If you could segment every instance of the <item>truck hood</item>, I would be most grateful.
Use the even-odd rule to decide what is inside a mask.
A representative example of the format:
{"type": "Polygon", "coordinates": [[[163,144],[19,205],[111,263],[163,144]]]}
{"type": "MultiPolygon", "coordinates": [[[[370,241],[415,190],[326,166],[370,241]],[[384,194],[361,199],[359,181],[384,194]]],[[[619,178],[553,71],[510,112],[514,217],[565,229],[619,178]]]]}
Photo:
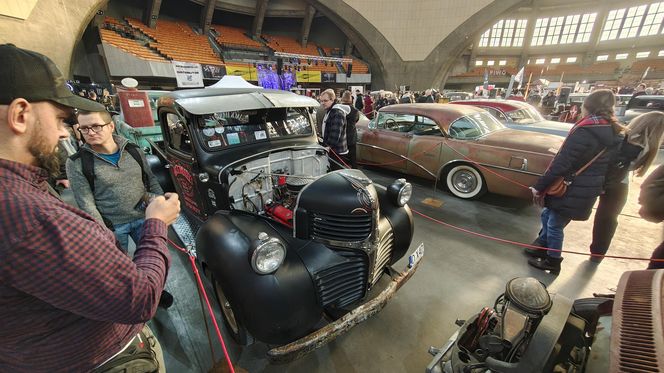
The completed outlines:
{"type": "Polygon", "coordinates": [[[518,150],[523,151],[527,151],[551,155],[556,154],[562,145],[564,138],[560,136],[550,134],[506,128],[506,129],[499,130],[486,135],[478,140],[479,143],[486,145],[518,150]]]}

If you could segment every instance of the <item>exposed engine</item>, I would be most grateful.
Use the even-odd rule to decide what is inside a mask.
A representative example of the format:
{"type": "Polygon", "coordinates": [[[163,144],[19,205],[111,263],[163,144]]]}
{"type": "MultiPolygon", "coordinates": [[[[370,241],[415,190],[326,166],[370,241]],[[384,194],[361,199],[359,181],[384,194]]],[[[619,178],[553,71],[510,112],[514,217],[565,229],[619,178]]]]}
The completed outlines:
{"type": "Polygon", "coordinates": [[[254,160],[241,165],[235,165],[229,176],[229,193],[232,203],[231,208],[266,215],[288,227],[293,229],[293,212],[299,192],[307,185],[327,172],[328,161],[327,156],[315,149],[305,149],[303,150],[287,150],[270,154],[266,157],[254,160]]]}
{"type": "MultiPolygon", "coordinates": [[[[518,372],[580,372],[588,354],[586,331],[588,326],[586,321],[570,312],[572,306],[570,300],[557,298],[558,303],[556,307],[544,285],[534,278],[514,278],[507,283],[505,292],[497,298],[493,307],[485,307],[479,313],[468,320],[459,322],[461,328],[458,335],[441,365],[431,366],[427,371],[453,373],[518,372]]],[[[432,353],[441,351],[433,349],[432,353]]]]}

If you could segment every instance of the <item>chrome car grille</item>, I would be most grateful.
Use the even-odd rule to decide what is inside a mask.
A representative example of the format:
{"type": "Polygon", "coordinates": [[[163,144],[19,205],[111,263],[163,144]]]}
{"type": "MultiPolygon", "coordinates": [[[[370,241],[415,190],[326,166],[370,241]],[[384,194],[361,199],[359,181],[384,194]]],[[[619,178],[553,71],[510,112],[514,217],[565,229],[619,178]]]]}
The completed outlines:
{"type": "Polygon", "coordinates": [[[313,239],[319,239],[332,241],[349,242],[359,242],[365,240],[371,235],[373,227],[371,214],[361,215],[343,215],[331,214],[311,213],[311,234],[313,239]]]}
{"type": "Polygon", "coordinates": [[[371,285],[373,286],[379,279],[383,273],[383,269],[390,260],[393,249],[394,241],[394,234],[391,228],[385,231],[381,237],[379,245],[377,250],[375,254],[375,259],[372,274],[371,285]]]}
{"type": "Polygon", "coordinates": [[[356,250],[334,250],[337,254],[344,257],[346,261],[318,272],[314,276],[314,280],[320,303],[324,306],[343,307],[352,303],[364,297],[367,288],[368,268],[368,258],[364,252],[356,250]]]}

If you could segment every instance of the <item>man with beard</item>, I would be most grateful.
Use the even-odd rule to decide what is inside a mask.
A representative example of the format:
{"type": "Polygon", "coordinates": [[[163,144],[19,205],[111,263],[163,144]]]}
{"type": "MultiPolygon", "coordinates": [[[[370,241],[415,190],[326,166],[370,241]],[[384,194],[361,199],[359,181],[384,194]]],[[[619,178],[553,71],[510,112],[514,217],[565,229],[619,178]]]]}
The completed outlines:
{"type": "Polygon", "coordinates": [[[102,105],[71,94],[64,85],[64,77],[50,59],[37,53],[6,44],[0,46],[0,320],[0,372],[62,372],[102,370],[114,367],[138,372],[164,370],[160,347],[145,324],[155,314],[160,293],[163,289],[170,261],[167,245],[167,226],[175,220],[179,212],[179,201],[177,195],[158,196],[147,208],[143,235],[133,261],[122,252],[112,232],[86,213],[62,202],[47,191],[46,177],[59,171],[58,141],[69,137],[64,121],[72,116],[72,108],[93,111],[103,110],[102,105]]]}

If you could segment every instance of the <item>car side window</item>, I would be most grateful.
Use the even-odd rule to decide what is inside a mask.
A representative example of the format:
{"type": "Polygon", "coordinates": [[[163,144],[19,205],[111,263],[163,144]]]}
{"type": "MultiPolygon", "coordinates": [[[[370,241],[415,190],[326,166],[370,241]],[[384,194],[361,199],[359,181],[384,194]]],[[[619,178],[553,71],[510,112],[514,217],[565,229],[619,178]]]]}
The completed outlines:
{"type": "Polygon", "coordinates": [[[408,115],[388,113],[381,113],[378,118],[378,128],[394,132],[405,133],[410,132],[415,125],[415,115],[408,115]]]}
{"type": "Polygon", "coordinates": [[[443,136],[442,132],[436,122],[429,118],[421,116],[417,116],[415,124],[412,129],[413,135],[424,135],[443,136]]]}
{"type": "Polygon", "coordinates": [[[481,106],[485,110],[486,110],[493,116],[497,119],[502,122],[507,122],[508,120],[508,118],[500,111],[494,108],[481,106]]]}
{"type": "Polygon", "coordinates": [[[181,118],[177,115],[173,113],[166,113],[166,119],[170,146],[174,149],[183,152],[188,153],[192,153],[192,149],[191,140],[189,136],[188,132],[181,118]]]}
{"type": "Polygon", "coordinates": [[[449,128],[449,133],[451,137],[458,139],[472,139],[481,136],[481,130],[477,127],[476,123],[472,122],[469,118],[465,117],[461,117],[451,124],[449,128]]]}

